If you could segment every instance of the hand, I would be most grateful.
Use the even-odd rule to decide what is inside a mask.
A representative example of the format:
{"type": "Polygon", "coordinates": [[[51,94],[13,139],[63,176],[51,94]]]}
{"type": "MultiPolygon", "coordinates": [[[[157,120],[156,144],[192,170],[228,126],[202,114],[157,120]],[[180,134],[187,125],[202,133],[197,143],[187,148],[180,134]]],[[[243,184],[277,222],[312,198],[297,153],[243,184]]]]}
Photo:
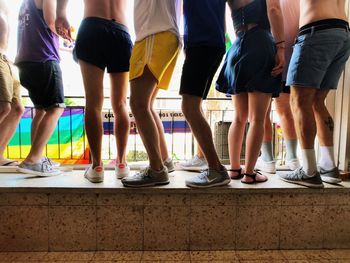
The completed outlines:
{"type": "Polygon", "coordinates": [[[57,33],[64,39],[70,42],[73,42],[73,40],[71,36],[71,32],[70,25],[66,17],[57,17],[55,24],[57,33]]]}
{"type": "Polygon", "coordinates": [[[275,65],[271,72],[272,76],[276,77],[282,73],[284,68],[285,63],[284,48],[277,48],[277,52],[275,58],[275,65]]]}

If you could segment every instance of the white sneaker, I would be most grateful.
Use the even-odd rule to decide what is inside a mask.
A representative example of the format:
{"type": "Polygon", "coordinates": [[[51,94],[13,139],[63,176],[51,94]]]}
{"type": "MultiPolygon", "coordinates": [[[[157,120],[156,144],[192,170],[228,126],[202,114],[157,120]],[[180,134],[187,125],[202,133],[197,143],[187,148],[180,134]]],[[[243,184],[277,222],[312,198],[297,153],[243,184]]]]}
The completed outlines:
{"type": "Polygon", "coordinates": [[[204,158],[202,158],[197,155],[196,154],[193,158],[185,162],[180,163],[178,164],[180,168],[181,169],[189,171],[200,171],[208,169],[208,165],[206,159],[204,158]]]}
{"type": "Polygon", "coordinates": [[[85,171],[84,177],[90,181],[90,182],[94,183],[98,183],[103,182],[104,178],[104,168],[102,166],[98,166],[93,169],[91,164],[91,166],[85,171]]]}
{"type": "Polygon", "coordinates": [[[274,174],[276,173],[276,161],[268,161],[268,162],[261,159],[261,157],[259,157],[256,163],[255,168],[257,170],[259,170],[263,172],[274,174]]]}
{"type": "Polygon", "coordinates": [[[288,166],[291,171],[293,171],[301,167],[300,163],[298,159],[293,159],[291,160],[286,160],[285,164],[288,166]]]}
{"type": "Polygon", "coordinates": [[[128,176],[130,172],[130,168],[127,164],[121,163],[120,164],[116,164],[115,169],[115,174],[117,178],[117,179],[121,179],[128,176]]]}

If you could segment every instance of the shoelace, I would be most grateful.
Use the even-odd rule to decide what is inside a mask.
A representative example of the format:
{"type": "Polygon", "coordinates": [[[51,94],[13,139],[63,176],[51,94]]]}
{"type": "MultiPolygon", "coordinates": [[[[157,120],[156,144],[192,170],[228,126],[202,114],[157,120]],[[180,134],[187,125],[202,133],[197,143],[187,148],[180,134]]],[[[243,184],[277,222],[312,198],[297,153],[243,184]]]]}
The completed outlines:
{"type": "Polygon", "coordinates": [[[43,161],[41,165],[42,172],[43,171],[47,171],[49,172],[53,170],[51,165],[49,161],[47,159],[43,161]]]}
{"type": "Polygon", "coordinates": [[[140,177],[142,178],[149,177],[149,171],[150,167],[149,166],[141,170],[137,173],[136,172],[135,177],[140,177]]]}

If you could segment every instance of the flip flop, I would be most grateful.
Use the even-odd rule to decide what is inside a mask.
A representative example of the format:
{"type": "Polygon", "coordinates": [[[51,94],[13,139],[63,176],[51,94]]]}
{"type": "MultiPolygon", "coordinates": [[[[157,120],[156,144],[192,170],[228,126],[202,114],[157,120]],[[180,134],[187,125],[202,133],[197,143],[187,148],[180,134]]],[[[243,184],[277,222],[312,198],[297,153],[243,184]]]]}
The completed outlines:
{"type": "Polygon", "coordinates": [[[12,160],[13,161],[9,161],[4,163],[0,165],[0,167],[4,167],[13,166],[17,166],[20,164],[16,161],[12,160]]]}
{"type": "Polygon", "coordinates": [[[262,175],[259,171],[256,171],[256,173],[250,174],[244,173],[244,175],[251,178],[252,179],[254,179],[250,182],[246,182],[242,180],[240,181],[245,184],[249,184],[262,183],[267,181],[268,180],[267,176],[265,180],[261,181],[256,180],[256,178],[257,174],[262,175]]]}

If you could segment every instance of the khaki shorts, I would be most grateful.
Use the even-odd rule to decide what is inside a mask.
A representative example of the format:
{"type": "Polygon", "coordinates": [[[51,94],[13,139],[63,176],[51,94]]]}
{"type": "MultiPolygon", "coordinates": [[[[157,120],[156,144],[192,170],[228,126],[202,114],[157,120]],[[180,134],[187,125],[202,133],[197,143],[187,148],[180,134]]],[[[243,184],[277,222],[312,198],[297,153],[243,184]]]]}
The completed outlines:
{"type": "Polygon", "coordinates": [[[4,55],[0,54],[0,102],[7,102],[11,103],[15,101],[20,101],[20,83],[16,76],[13,73],[10,64],[4,55]]]}
{"type": "Polygon", "coordinates": [[[132,52],[130,63],[130,80],[138,78],[142,76],[145,67],[147,66],[157,80],[158,82],[158,88],[166,90],[168,89],[175,66],[180,49],[179,41],[176,35],[168,31],[152,35],[140,41],[136,42],[132,52]]]}

